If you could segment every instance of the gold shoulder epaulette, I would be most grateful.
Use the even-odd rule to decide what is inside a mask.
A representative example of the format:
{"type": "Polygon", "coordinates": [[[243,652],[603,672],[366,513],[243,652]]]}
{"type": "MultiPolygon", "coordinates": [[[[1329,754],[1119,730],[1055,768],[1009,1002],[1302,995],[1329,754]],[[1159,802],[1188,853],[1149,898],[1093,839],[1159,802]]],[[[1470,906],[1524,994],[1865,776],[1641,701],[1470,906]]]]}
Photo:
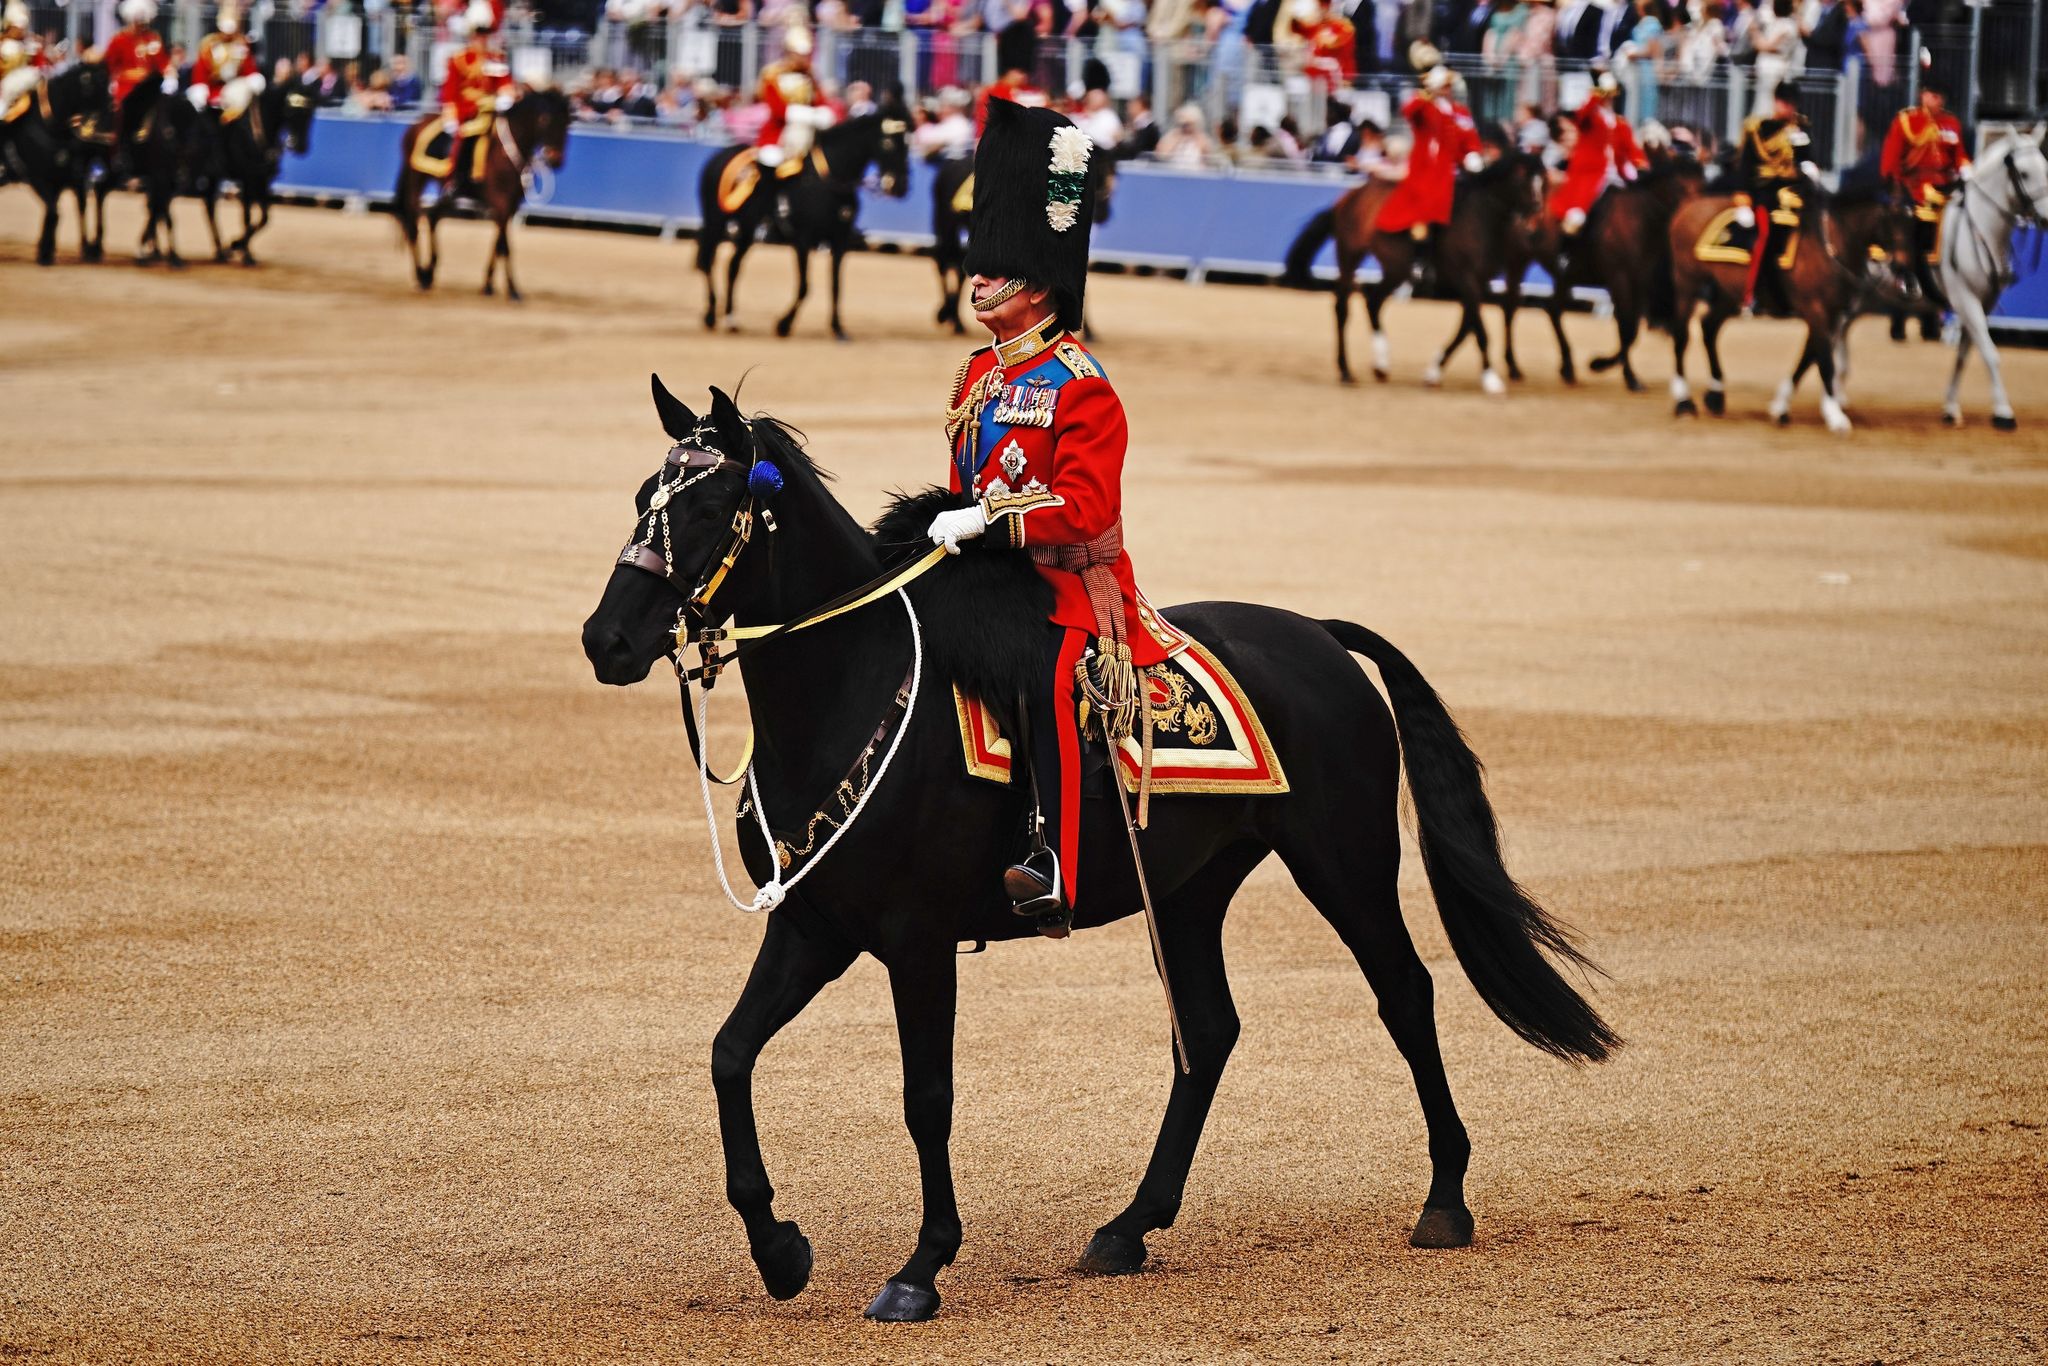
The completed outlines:
{"type": "Polygon", "coordinates": [[[1055,349],[1055,355],[1072,373],[1076,378],[1102,378],[1102,372],[1085,350],[1075,342],[1067,340],[1059,343],[1055,349]]]}

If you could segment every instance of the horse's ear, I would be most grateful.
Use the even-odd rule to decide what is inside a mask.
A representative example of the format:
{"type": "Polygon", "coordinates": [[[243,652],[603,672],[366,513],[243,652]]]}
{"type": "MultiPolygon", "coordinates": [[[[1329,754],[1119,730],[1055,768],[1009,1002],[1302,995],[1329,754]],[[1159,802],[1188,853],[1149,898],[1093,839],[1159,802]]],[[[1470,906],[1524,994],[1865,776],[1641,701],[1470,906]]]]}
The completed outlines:
{"type": "Polygon", "coordinates": [[[726,443],[726,449],[737,458],[743,458],[749,448],[749,434],[747,425],[732,399],[721,390],[713,386],[712,393],[711,420],[726,443]]]}
{"type": "Polygon", "coordinates": [[[687,439],[696,428],[698,420],[688,407],[670,393],[657,375],[650,375],[653,399],[665,432],[674,440],[679,442],[687,439]]]}

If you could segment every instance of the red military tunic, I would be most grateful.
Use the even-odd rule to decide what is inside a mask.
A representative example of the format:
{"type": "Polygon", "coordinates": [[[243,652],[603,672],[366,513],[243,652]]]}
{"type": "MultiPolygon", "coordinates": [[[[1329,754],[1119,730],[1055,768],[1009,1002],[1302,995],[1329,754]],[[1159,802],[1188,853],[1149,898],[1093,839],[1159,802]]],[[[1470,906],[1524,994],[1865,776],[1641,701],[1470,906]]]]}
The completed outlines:
{"type": "MultiPolygon", "coordinates": [[[[992,347],[976,351],[963,366],[952,390],[948,427],[953,443],[950,488],[973,491],[989,514],[988,538],[1012,546],[1081,545],[1095,540],[1119,522],[1127,427],[1121,403],[1099,366],[1072,334],[1053,332],[1046,349],[1004,368],[992,347]]],[[[1129,554],[1121,552],[1113,568],[1123,599],[1126,638],[1136,667],[1157,664],[1186,645],[1185,638],[1154,611],[1138,591],[1129,554]]],[[[1097,636],[1098,623],[1079,574],[1041,564],[1038,570],[1055,591],[1052,623],[1097,636]]]]}
{"type": "Polygon", "coordinates": [[[161,36],[152,29],[123,28],[115,34],[106,47],[103,60],[109,74],[112,98],[119,105],[136,87],[152,77],[160,78],[168,71],[168,57],[161,36]]]}
{"type": "Polygon", "coordinates": [[[1448,224],[1451,218],[1456,173],[1465,156],[1479,151],[1480,144],[1474,119],[1467,108],[1449,97],[1417,95],[1401,111],[1414,130],[1414,144],[1406,177],[1396,185],[1381,206],[1376,225],[1378,231],[1395,233],[1407,231],[1418,225],[1448,224]]]}
{"type": "Polygon", "coordinates": [[[252,48],[244,35],[213,32],[202,38],[194,65],[192,79],[194,84],[207,87],[210,93],[209,101],[215,108],[219,105],[223,86],[229,81],[251,73],[252,48]]]}
{"type": "Polygon", "coordinates": [[[1627,177],[1648,165],[1627,121],[1614,112],[1606,99],[1590,95],[1572,117],[1578,136],[1567,163],[1564,182],[1551,193],[1547,208],[1551,217],[1560,221],[1573,209],[1588,213],[1613,174],[1627,177]]]}
{"type": "Polygon", "coordinates": [[[1881,154],[1881,173],[1888,179],[1905,185],[1915,205],[1924,210],[1935,208],[1970,160],[1964,147],[1962,126],[1956,118],[1945,111],[1933,115],[1918,107],[1901,111],[1889,128],[1881,154]]]}
{"type": "Polygon", "coordinates": [[[1028,79],[1012,82],[1006,79],[998,79],[983,90],[976,103],[975,126],[977,139],[985,130],[988,104],[991,99],[1004,99],[1026,107],[1043,107],[1048,103],[1045,93],[1030,83],[1028,79]]]}
{"type": "Polygon", "coordinates": [[[510,85],[510,71],[503,55],[494,49],[482,52],[467,47],[449,58],[441,94],[443,109],[453,109],[460,124],[467,125],[483,112],[494,108],[497,92],[510,85]]]}
{"type": "Polygon", "coordinates": [[[755,146],[766,147],[780,144],[791,106],[810,106],[816,102],[817,93],[814,79],[807,63],[786,58],[771,65],[763,71],[758,86],[758,97],[768,114],[755,140],[755,146]]]}
{"type": "Polygon", "coordinates": [[[1311,24],[1298,19],[1290,21],[1291,30],[1305,40],[1307,51],[1303,68],[1310,80],[1328,90],[1348,88],[1356,74],[1356,29],[1349,20],[1334,14],[1327,14],[1311,24]]]}

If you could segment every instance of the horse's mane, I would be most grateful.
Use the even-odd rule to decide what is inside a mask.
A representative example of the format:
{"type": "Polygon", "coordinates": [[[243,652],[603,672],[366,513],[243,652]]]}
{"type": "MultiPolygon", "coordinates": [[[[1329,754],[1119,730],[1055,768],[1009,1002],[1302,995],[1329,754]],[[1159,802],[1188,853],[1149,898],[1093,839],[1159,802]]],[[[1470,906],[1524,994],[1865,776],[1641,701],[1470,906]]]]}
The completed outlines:
{"type": "MultiPolygon", "coordinates": [[[[1044,687],[1044,642],[1054,599],[1051,588],[1025,553],[975,541],[922,576],[907,589],[919,614],[928,666],[969,693],[1005,707],[1025,691],[1044,687]]],[[[885,565],[899,565],[932,548],[926,529],[938,512],[967,506],[968,498],[934,486],[916,493],[897,493],[870,530],[878,556],[885,565]]]]}
{"type": "Polygon", "coordinates": [[[764,414],[759,414],[749,420],[759,457],[773,461],[779,468],[803,470],[822,481],[829,481],[834,477],[814,461],[803,445],[804,435],[800,430],[781,420],[764,414]]]}

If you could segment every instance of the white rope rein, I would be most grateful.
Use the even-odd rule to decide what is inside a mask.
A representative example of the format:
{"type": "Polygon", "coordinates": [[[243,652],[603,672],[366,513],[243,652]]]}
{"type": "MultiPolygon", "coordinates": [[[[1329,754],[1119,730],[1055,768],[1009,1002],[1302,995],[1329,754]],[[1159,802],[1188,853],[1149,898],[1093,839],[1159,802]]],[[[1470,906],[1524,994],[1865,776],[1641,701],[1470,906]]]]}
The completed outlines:
{"type": "Polygon", "coordinates": [[[883,779],[910,728],[921,681],[922,649],[920,622],[905,589],[896,590],[909,619],[913,649],[913,661],[908,699],[896,733],[876,770],[845,819],[825,842],[785,881],[758,786],[757,764],[750,763],[747,772],[748,790],[772,870],[769,882],[760,886],[750,902],[742,900],[734,890],[726,867],[708,774],[709,738],[706,691],[699,692],[696,706],[699,737],[699,779],[714,863],[721,887],[733,908],[748,912],[772,911],[809,872],[820,864],[836,843],[852,828],[883,779]]]}

